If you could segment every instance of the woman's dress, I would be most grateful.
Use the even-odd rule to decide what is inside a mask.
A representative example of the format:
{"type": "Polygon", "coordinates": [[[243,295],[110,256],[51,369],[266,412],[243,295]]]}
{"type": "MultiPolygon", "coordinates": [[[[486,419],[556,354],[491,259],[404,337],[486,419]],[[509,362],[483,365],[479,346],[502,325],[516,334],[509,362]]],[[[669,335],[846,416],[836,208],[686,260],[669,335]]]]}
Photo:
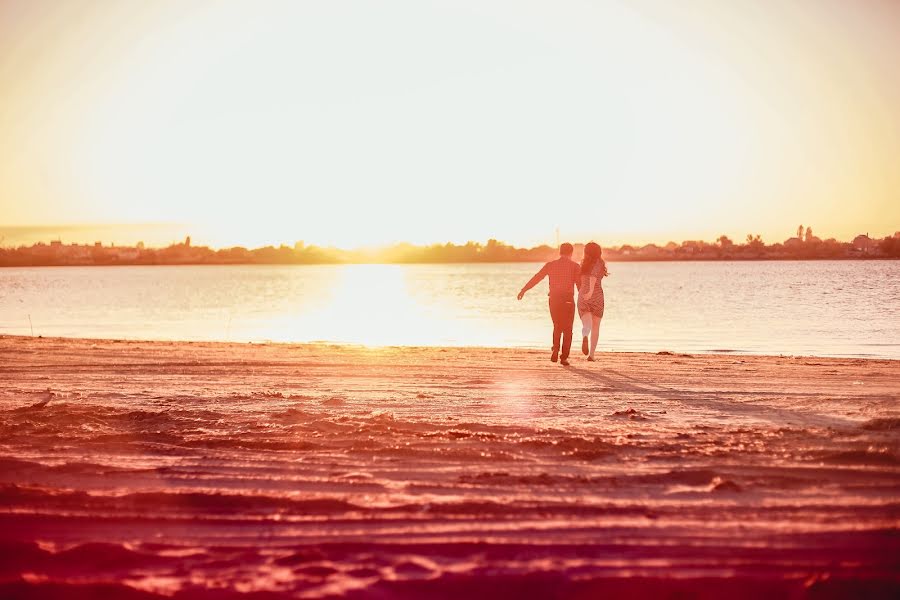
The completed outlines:
{"type": "Polygon", "coordinates": [[[602,261],[598,260],[593,267],[589,275],[582,275],[581,287],[579,293],[577,306],[579,315],[581,317],[588,312],[599,318],[603,317],[605,305],[604,296],[601,282],[605,274],[605,266],[602,261]],[[584,297],[590,287],[590,277],[597,277],[590,297],[584,297]]]}

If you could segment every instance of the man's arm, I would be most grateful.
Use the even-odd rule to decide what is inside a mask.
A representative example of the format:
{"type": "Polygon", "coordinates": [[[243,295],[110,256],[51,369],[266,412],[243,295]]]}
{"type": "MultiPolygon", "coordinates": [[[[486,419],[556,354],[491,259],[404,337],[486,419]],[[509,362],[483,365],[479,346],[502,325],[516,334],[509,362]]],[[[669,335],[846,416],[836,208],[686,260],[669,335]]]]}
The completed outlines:
{"type": "Polygon", "coordinates": [[[580,265],[576,264],[574,269],[575,273],[575,277],[574,277],[576,289],[580,292],[581,288],[581,281],[582,279],[580,273],[580,265]]]}
{"type": "Polygon", "coordinates": [[[526,284],[520,291],[517,297],[518,300],[521,300],[526,292],[532,288],[544,278],[547,274],[547,264],[545,264],[526,284]]]}

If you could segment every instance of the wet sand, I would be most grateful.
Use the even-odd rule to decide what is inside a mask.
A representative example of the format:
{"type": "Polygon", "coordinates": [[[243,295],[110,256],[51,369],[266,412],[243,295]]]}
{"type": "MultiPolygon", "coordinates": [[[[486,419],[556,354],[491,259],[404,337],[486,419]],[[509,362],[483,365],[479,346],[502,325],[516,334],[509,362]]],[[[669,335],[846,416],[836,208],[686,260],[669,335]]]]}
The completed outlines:
{"type": "Polygon", "coordinates": [[[308,345],[181,343],[46,339],[4,336],[0,346],[0,598],[460,598],[626,597],[775,598],[898,597],[900,587],[900,362],[883,360],[624,353],[602,354],[594,364],[575,356],[571,368],[550,363],[546,352],[498,349],[366,348],[308,345]]]}

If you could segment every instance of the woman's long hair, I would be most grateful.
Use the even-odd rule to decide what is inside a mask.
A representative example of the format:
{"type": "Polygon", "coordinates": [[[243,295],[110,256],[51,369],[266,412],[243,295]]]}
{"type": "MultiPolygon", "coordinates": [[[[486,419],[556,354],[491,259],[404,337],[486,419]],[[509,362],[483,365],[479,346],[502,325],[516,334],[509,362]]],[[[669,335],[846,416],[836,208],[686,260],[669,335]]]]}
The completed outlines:
{"type": "Polygon", "coordinates": [[[584,246],[583,259],[581,265],[581,275],[590,275],[595,265],[599,260],[601,272],[604,276],[608,274],[605,262],[602,258],[602,250],[600,246],[594,242],[590,242],[584,246]]]}

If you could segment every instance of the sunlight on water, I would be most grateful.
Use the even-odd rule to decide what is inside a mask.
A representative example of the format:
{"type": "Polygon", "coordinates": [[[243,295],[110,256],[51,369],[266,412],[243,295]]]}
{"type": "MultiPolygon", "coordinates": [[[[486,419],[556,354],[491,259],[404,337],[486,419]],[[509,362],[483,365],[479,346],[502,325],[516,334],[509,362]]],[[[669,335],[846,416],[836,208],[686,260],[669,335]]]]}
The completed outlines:
{"type": "MultiPolygon", "coordinates": [[[[539,266],[530,264],[449,265],[243,266],[0,268],[0,334],[57,336],[141,339],[304,342],[317,341],[371,345],[437,345],[547,348],[551,341],[545,282],[517,302],[514,295],[539,266]]],[[[600,350],[719,352],[900,357],[900,261],[817,262],[673,263],[612,263],[605,284],[607,306],[601,329],[600,350]]],[[[578,352],[580,326],[575,322],[575,348],[578,352]]]]}
{"type": "Polygon", "coordinates": [[[325,341],[376,346],[399,345],[431,345],[436,340],[448,340],[458,335],[460,339],[475,340],[479,338],[477,331],[460,331],[460,324],[435,317],[436,307],[427,305],[415,291],[405,268],[398,265],[347,265],[334,268],[334,273],[325,282],[319,300],[307,309],[273,317],[258,329],[260,335],[266,339],[281,341],[325,341]]]}

